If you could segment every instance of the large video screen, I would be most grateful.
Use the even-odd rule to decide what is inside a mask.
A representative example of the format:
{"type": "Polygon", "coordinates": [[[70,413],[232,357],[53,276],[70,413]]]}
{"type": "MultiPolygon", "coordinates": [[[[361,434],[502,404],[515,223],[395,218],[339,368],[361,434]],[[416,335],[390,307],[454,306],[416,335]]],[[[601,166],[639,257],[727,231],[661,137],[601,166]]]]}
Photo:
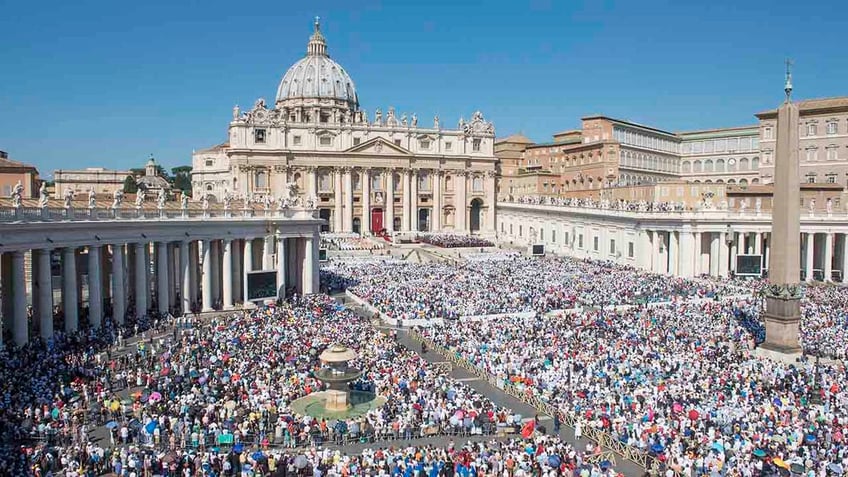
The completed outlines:
{"type": "Polygon", "coordinates": [[[247,273],[247,301],[256,301],[277,298],[277,272],[273,270],[271,271],[255,271],[247,273]]]}
{"type": "Polygon", "coordinates": [[[736,271],[736,275],[743,276],[756,276],[758,277],[762,275],[762,255],[737,255],[736,271]]]}
{"type": "Polygon", "coordinates": [[[543,244],[536,244],[532,245],[532,255],[536,256],[540,256],[545,255],[545,248],[543,244]]]}

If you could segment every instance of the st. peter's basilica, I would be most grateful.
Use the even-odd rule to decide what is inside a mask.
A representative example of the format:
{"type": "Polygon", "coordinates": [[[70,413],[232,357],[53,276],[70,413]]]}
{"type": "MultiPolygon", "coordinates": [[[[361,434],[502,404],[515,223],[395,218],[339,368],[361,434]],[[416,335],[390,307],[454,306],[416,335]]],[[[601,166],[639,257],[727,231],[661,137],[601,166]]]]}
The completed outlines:
{"type": "Polygon", "coordinates": [[[326,41],[316,20],[305,56],[289,68],[280,82],[273,108],[260,98],[248,112],[234,107],[227,142],[193,153],[193,195],[220,201],[227,197],[278,203],[283,200],[314,201],[331,231],[364,233],[434,231],[454,231],[493,234],[495,221],[496,161],[493,151],[494,127],[476,111],[469,121],[460,120],[458,129],[444,129],[437,116],[423,126],[416,115],[398,115],[392,106],[383,112],[378,108],[371,119],[362,108],[353,81],[344,68],[328,56],[326,41]]]}

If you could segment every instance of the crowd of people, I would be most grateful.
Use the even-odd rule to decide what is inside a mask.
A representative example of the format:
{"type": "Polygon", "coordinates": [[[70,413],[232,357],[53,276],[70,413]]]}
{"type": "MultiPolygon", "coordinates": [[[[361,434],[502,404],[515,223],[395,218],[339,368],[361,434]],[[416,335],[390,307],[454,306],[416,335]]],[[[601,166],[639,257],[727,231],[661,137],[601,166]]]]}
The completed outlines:
{"type": "Polygon", "coordinates": [[[573,197],[569,198],[549,196],[510,196],[506,199],[512,202],[526,204],[574,207],[624,211],[635,212],[681,212],[687,210],[685,203],[679,202],[657,201],[630,201],[623,199],[608,200],[610,199],[578,198],[573,197]]]}
{"type": "Polygon", "coordinates": [[[381,250],[385,249],[385,244],[365,238],[355,233],[321,233],[321,247],[329,250],[342,251],[368,251],[381,250]]]}
{"type": "Polygon", "coordinates": [[[294,475],[318,475],[336,468],[334,475],[360,475],[365,467],[385,473],[399,468],[440,465],[455,468],[498,464],[497,459],[507,459],[519,467],[535,468],[540,464],[533,458],[545,452],[569,450],[557,458],[564,465],[581,465],[581,455],[557,441],[523,458],[508,457],[522,447],[494,445],[464,449],[420,448],[411,453],[400,441],[435,434],[461,436],[494,434],[499,427],[520,423],[522,417],[492,402],[423,359],[325,295],[314,295],[275,306],[238,313],[204,322],[181,318],[172,331],[149,335],[126,352],[108,346],[113,338],[119,344],[125,339],[121,332],[115,337],[107,331],[89,336],[59,337],[48,346],[5,351],[0,386],[3,443],[9,445],[0,455],[0,475],[101,475],[107,471],[120,475],[284,475],[294,465],[294,475]],[[386,405],[349,419],[310,418],[293,412],[292,402],[324,386],[311,374],[321,366],[318,357],[323,349],[335,343],[355,349],[359,357],[350,364],[364,372],[352,388],[385,397],[386,405]],[[357,455],[325,451],[323,444],[373,443],[376,450],[357,455]],[[305,454],[295,448],[319,449],[305,454]],[[245,467],[261,472],[241,474],[245,467]]]}
{"type": "Polygon", "coordinates": [[[622,310],[585,310],[581,313],[546,316],[513,316],[474,321],[445,322],[422,330],[424,336],[493,376],[504,385],[513,386],[554,406],[566,420],[569,416],[584,426],[605,430],[621,442],[656,456],[684,475],[760,475],[766,469],[795,466],[818,475],[839,475],[848,465],[848,391],[844,388],[848,380],[844,363],[825,363],[809,358],[791,365],[754,356],[755,339],[737,318],[736,309],[755,307],[755,298],[747,300],[680,302],[655,307],[635,307],[622,310]]]}
{"type": "Polygon", "coordinates": [[[607,262],[550,257],[536,259],[509,253],[497,253],[487,260],[484,253],[460,265],[441,263],[374,263],[363,265],[331,264],[322,271],[322,278],[337,287],[348,289],[391,319],[407,320],[440,318],[453,319],[469,316],[524,312],[547,312],[584,306],[603,306],[666,301],[683,297],[708,297],[736,292],[738,288],[734,283],[724,284],[707,279],[689,280],[646,273],[607,262]]]}
{"type": "Polygon", "coordinates": [[[417,241],[443,248],[493,247],[495,244],[491,241],[484,238],[471,235],[467,235],[444,233],[433,234],[433,233],[417,234],[417,241]]]}

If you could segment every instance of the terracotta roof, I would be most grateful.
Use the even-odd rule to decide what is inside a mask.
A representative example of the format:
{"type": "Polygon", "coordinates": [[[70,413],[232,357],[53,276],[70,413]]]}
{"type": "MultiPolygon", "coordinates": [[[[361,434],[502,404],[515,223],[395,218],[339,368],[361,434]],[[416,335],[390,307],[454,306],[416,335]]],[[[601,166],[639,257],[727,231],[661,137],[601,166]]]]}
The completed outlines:
{"type": "Polygon", "coordinates": [[[514,143],[533,144],[533,141],[521,134],[514,134],[507,137],[495,140],[495,143],[506,143],[504,142],[514,143]]]}
{"type": "MultiPolygon", "coordinates": [[[[801,113],[835,109],[848,109],[848,96],[844,96],[840,97],[819,98],[796,101],[796,103],[801,113]]],[[[767,116],[777,114],[777,109],[772,109],[758,113],[754,116],[767,116]]]]}
{"type": "Polygon", "coordinates": [[[0,158],[0,168],[23,168],[36,170],[35,166],[16,161],[6,158],[0,158]]]}

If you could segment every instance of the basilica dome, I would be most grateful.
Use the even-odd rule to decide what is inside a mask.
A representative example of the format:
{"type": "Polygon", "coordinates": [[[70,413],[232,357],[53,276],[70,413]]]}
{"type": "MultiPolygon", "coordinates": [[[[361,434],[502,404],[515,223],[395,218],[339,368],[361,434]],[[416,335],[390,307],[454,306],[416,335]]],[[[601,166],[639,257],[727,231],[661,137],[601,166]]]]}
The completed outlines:
{"type": "Polygon", "coordinates": [[[343,67],[331,59],[327,54],[327,45],[316,19],[314,32],[310,38],[308,43],[306,56],[291,66],[283,77],[277,90],[276,101],[291,104],[293,100],[300,101],[305,99],[331,100],[344,103],[352,110],[358,110],[359,106],[358,98],[353,81],[343,67]]]}

